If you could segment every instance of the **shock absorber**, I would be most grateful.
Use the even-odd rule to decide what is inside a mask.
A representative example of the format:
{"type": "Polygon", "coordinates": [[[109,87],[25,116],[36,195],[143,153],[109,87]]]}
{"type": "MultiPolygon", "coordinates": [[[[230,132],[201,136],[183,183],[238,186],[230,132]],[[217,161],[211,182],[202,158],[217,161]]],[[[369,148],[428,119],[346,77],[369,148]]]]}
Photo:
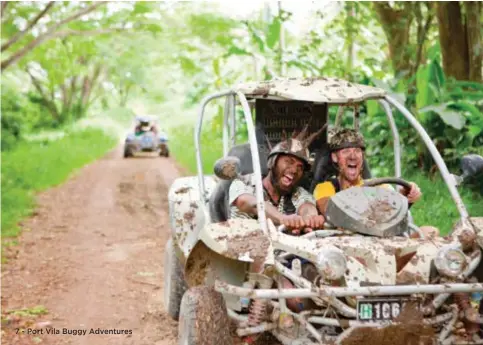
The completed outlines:
{"type": "MultiPolygon", "coordinates": [[[[266,314],[266,310],[268,301],[264,299],[255,299],[252,303],[249,310],[248,321],[249,326],[256,326],[260,324],[263,320],[266,314]]],[[[256,281],[259,289],[267,289],[271,288],[273,282],[271,278],[265,275],[256,273],[249,273],[249,281],[256,281]]]]}
{"type": "Polygon", "coordinates": [[[463,313],[464,317],[463,323],[464,323],[467,335],[470,340],[479,330],[479,324],[472,321],[473,317],[478,314],[476,310],[471,306],[470,299],[470,295],[467,293],[456,293],[453,295],[456,303],[460,311],[463,313]]]}

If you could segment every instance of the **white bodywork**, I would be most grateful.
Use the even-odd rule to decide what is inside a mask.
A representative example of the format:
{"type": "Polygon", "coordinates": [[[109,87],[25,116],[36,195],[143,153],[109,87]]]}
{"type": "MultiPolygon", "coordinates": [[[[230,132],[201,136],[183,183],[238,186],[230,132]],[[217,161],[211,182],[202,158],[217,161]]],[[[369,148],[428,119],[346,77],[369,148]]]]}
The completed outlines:
{"type": "Polygon", "coordinates": [[[260,98],[307,101],[320,103],[341,104],[347,104],[364,101],[370,99],[382,98],[386,95],[386,91],[378,88],[349,82],[336,78],[323,77],[319,78],[311,78],[301,79],[297,78],[281,79],[277,79],[261,82],[244,83],[236,86],[235,90],[244,93],[247,97],[256,98],[260,98]]]}
{"type": "MultiPolygon", "coordinates": [[[[184,262],[199,239],[198,235],[203,227],[210,222],[209,213],[206,204],[203,202],[199,192],[197,177],[183,177],[175,180],[171,186],[168,193],[169,209],[172,235],[175,248],[181,250],[183,255],[179,258],[184,262]]],[[[205,176],[205,187],[210,194],[216,184],[215,178],[210,176],[205,176]]]]}

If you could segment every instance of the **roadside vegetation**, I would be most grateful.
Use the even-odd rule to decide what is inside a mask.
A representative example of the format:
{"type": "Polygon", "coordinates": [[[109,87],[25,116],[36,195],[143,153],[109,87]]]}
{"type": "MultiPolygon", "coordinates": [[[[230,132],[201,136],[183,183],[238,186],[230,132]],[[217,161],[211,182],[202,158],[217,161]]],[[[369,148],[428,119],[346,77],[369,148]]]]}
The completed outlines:
{"type": "Polygon", "coordinates": [[[118,138],[97,128],[88,128],[78,131],[67,131],[61,139],[34,141],[25,141],[19,144],[12,150],[2,153],[1,181],[2,185],[1,233],[3,238],[17,235],[19,230],[18,222],[30,214],[35,206],[35,194],[46,189],[57,185],[69,177],[83,166],[99,158],[118,143],[118,138]]]}

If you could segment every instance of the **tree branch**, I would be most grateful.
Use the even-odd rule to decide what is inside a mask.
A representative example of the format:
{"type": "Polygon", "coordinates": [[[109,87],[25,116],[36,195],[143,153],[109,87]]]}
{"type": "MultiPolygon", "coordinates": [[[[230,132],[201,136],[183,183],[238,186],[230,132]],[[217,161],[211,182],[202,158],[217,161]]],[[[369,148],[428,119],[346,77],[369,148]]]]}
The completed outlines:
{"type": "Polygon", "coordinates": [[[88,13],[105,4],[105,2],[99,2],[77,12],[71,16],[63,20],[49,28],[44,34],[38,36],[38,37],[6,59],[1,62],[1,71],[5,70],[9,66],[16,62],[33,49],[39,45],[43,42],[49,39],[55,35],[55,31],[60,27],[88,13]]]}
{"type": "Polygon", "coordinates": [[[483,40],[480,29],[481,27],[480,19],[483,6],[478,2],[469,1],[464,3],[466,15],[466,34],[468,45],[468,56],[469,60],[468,67],[469,68],[468,75],[468,79],[472,81],[481,82],[483,81],[482,68],[483,53],[481,48],[483,40]]]}
{"type": "Polygon", "coordinates": [[[92,92],[96,85],[97,79],[99,78],[102,68],[101,64],[97,64],[94,68],[94,70],[90,79],[88,75],[87,74],[88,86],[84,93],[82,98],[81,101],[84,107],[86,107],[89,102],[90,97],[92,92]]]}
{"type": "Polygon", "coordinates": [[[428,12],[425,23],[421,28],[417,28],[421,30],[418,33],[417,42],[417,49],[416,60],[414,68],[413,73],[417,73],[420,63],[421,63],[423,47],[427,37],[427,34],[431,26],[434,16],[433,8],[432,7],[431,3],[426,3],[428,11],[428,12]]]}
{"type": "Polygon", "coordinates": [[[54,102],[54,100],[49,99],[41,85],[40,81],[36,78],[33,75],[27,67],[26,71],[29,75],[31,79],[33,84],[41,96],[44,102],[45,107],[50,111],[52,115],[55,119],[59,119],[59,114],[56,106],[54,102]]]}
{"type": "Polygon", "coordinates": [[[409,72],[411,68],[411,56],[409,47],[410,45],[409,36],[411,23],[413,18],[412,5],[410,2],[404,2],[401,8],[392,8],[388,2],[372,2],[373,6],[386,36],[389,48],[389,53],[394,71],[395,75],[401,72],[409,72]]]}
{"type": "Polygon", "coordinates": [[[100,88],[99,83],[100,85],[99,81],[102,77],[101,76],[103,73],[105,69],[103,68],[101,64],[98,64],[91,81],[91,88],[87,97],[87,101],[84,107],[85,111],[87,111],[92,104],[101,96],[101,91],[103,90],[100,90],[96,93],[94,97],[91,98],[93,92],[96,88],[98,89],[100,88]]]}
{"type": "Polygon", "coordinates": [[[125,31],[125,29],[119,28],[113,28],[109,29],[87,30],[67,30],[59,31],[53,34],[50,38],[50,39],[55,38],[60,38],[69,36],[73,35],[84,36],[88,36],[105,34],[110,33],[125,31]]]}
{"type": "MultiPolygon", "coordinates": [[[[54,4],[53,0],[46,5],[46,6],[39,14],[28,23],[26,28],[23,30],[18,32],[5,43],[1,46],[1,52],[5,51],[7,49],[25,35],[46,13],[51,9],[54,4]]],[[[2,3],[2,9],[3,7],[3,1],[2,3]]]]}

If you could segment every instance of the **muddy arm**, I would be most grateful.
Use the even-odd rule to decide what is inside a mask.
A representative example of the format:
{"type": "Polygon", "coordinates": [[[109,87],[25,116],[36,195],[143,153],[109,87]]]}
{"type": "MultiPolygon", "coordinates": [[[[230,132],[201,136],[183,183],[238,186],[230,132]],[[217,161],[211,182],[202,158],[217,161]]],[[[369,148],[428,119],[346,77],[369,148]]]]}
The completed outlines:
{"type": "MultiPolygon", "coordinates": [[[[248,194],[242,194],[234,201],[234,205],[242,212],[244,212],[254,217],[257,215],[257,207],[256,200],[255,196],[248,194]]],[[[276,226],[280,225],[283,214],[278,211],[273,205],[268,202],[265,202],[265,210],[266,216],[272,220],[276,226]]]]}

